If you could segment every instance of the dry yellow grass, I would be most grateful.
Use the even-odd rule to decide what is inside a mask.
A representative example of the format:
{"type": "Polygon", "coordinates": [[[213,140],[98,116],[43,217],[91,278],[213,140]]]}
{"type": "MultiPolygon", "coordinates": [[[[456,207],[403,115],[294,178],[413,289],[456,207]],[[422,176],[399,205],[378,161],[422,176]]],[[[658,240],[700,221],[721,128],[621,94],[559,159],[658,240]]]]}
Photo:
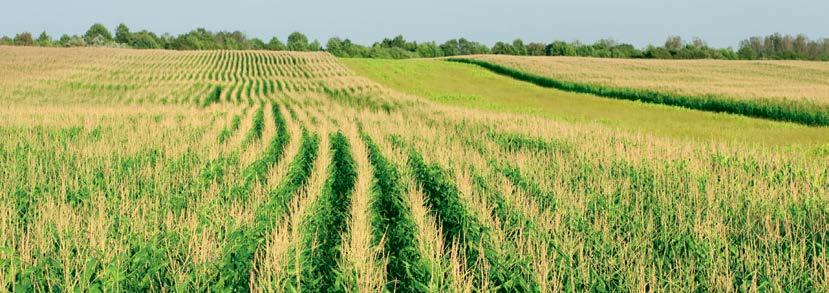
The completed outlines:
{"type": "Polygon", "coordinates": [[[473,58],[485,60],[565,81],[629,88],[656,90],[662,92],[690,95],[722,95],[731,98],[784,98],[798,100],[803,99],[822,104],[829,104],[829,63],[804,61],[733,61],[711,60],[651,60],[567,57],[523,57],[496,55],[480,55],[473,58]]]}

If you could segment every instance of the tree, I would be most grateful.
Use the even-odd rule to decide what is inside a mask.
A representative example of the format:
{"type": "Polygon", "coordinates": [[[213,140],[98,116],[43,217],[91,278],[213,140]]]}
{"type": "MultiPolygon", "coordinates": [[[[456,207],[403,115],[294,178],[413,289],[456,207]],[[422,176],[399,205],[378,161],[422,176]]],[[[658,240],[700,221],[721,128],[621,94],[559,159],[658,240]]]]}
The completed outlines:
{"type": "Polygon", "coordinates": [[[158,39],[154,33],[144,30],[133,34],[132,34],[129,45],[134,48],[139,49],[156,49],[161,48],[161,46],[158,39]]]}
{"type": "Polygon", "coordinates": [[[83,37],[75,35],[73,35],[69,40],[66,46],[69,47],[81,47],[86,46],[86,43],[83,37]]]}
{"type": "Polygon", "coordinates": [[[527,49],[524,43],[521,39],[515,39],[512,44],[514,55],[518,55],[522,56],[527,55],[527,49]]]}
{"type": "Polygon", "coordinates": [[[612,57],[612,53],[611,50],[605,48],[601,48],[597,49],[595,47],[592,51],[590,56],[594,57],[603,58],[608,58],[612,57]]]}
{"type": "Polygon", "coordinates": [[[576,56],[595,56],[594,53],[594,46],[584,45],[578,42],[573,42],[573,48],[574,46],[576,52],[576,56]]]}
{"type": "Polygon", "coordinates": [[[23,32],[16,35],[14,39],[14,44],[18,46],[32,46],[34,43],[31,33],[27,32],[23,32]]]}
{"type": "MultiPolygon", "coordinates": [[[[210,47],[216,48],[236,50],[244,49],[248,49],[248,43],[246,35],[240,31],[227,32],[225,31],[220,31],[215,33],[213,38],[215,41],[215,46],[210,47]]],[[[210,43],[208,40],[206,43],[210,43]]]]}
{"type": "Polygon", "coordinates": [[[426,42],[418,44],[416,52],[421,57],[426,58],[441,57],[445,54],[435,42],[426,42]]]}
{"type": "Polygon", "coordinates": [[[608,50],[608,51],[616,46],[617,46],[617,43],[614,39],[610,38],[604,38],[606,39],[601,39],[596,42],[593,46],[595,50],[608,50]]]}
{"type": "Polygon", "coordinates": [[[60,46],[66,47],[69,46],[69,41],[70,43],[71,38],[69,35],[65,34],[62,34],[58,42],[60,46]]]}
{"type": "Polygon", "coordinates": [[[53,41],[51,37],[44,30],[39,36],[36,41],[37,45],[46,47],[51,46],[53,45],[53,41]]]}
{"type": "Polygon", "coordinates": [[[340,57],[351,57],[346,49],[343,45],[343,41],[338,37],[331,37],[326,43],[326,51],[335,56],[340,57]]]}
{"type": "Polygon", "coordinates": [[[708,46],[706,42],[700,38],[697,37],[692,40],[691,46],[696,49],[704,49],[708,48],[708,46]]]}
{"type": "Polygon", "coordinates": [[[257,38],[253,38],[248,40],[248,46],[247,44],[248,49],[258,50],[262,50],[266,49],[266,45],[261,39],[257,38]]]}
{"type": "Polygon", "coordinates": [[[278,38],[274,37],[272,37],[267,46],[266,46],[268,50],[277,51],[282,51],[286,49],[286,47],[278,38]]]}
{"type": "Polygon", "coordinates": [[[373,48],[369,48],[358,44],[354,44],[350,39],[346,39],[341,41],[340,47],[343,52],[343,54],[349,57],[370,58],[372,55],[377,53],[372,51],[373,48]]]}
{"type": "Polygon", "coordinates": [[[455,56],[460,54],[460,47],[457,39],[452,39],[447,41],[440,45],[440,48],[442,52],[443,52],[445,56],[455,56]]]}
{"type": "Polygon", "coordinates": [[[567,43],[563,41],[555,41],[547,46],[547,55],[552,56],[576,56],[576,50],[573,45],[567,43]]]}
{"type": "Polygon", "coordinates": [[[103,36],[99,35],[96,35],[91,41],[87,42],[89,44],[95,46],[103,46],[107,44],[108,42],[103,36]]]}
{"type": "Polygon", "coordinates": [[[3,36],[1,37],[0,38],[0,45],[6,45],[4,46],[14,45],[14,43],[13,39],[7,36],[3,36]]]}
{"type": "Polygon", "coordinates": [[[407,42],[402,35],[398,35],[391,39],[383,39],[382,45],[388,48],[398,48],[409,51],[414,52],[417,50],[417,42],[407,42]]]}
{"type": "Polygon", "coordinates": [[[730,47],[728,48],[720,49],[719,51],[719,55],[724,59],[731,60],[735,60],[739,59],[739,58],[738,54],[734,52],[734,50],[730,47]]]}
{"type": "Polygon", "coordinates": [[[481,54],[485,54],[491,52],[487,46],[480,43],[468,40],[464,38],[460,38],[457,42],[460,55],[468,55],[481,54]]]}
{"type": "Polygon", "coordinates": [[[319,41],[315,39],[315,40],[308,45],[308,51],[321,51],[322,49],[322,47],[319,41]]]}
{"type": "Polygon", "coordinates": [[[108,29],[104,25],[99,23],[95,23],[88,29],[84,36],[85,40],[88,42],[92,42],[95,38],[99,36],[105,41],[112,41],[112,35],[108,29]]]}
{"type": "Polygon", "coordinates": [[[515,49],[512,45],[504,43],[505,42],[500,42],[496,42],[494,46],[492,47],[491,52],[492,54],[507,55],[516,55],[515,50],[515,49]]]}
{"type": "Polygon", "coordinates": [[[541,43],[534,42],[530,43],[526,46],[527,50],[527,55],[534,56],[542,56],[546,55],[546,45],[542,43],[541,43]]]}
{"type": "Polygon", "coordinates": [[[164,37],[155,39],[159,46],[166,48],[165,43],[174,49],[185,50],[208,50],[226,48],[226,38],[223,33],[215,34],[203,28],[198,28],[187,33],[174,38],[172,37],[168,38],[164,37]]]}
{"type": "Polygon", "coordinates": [[[644,55],[646,58],[659,59],[672,59],[672,56],[670,51],[663,47],[657,47],[650,45],[645,51],[644,55]]]}
{"type": "Polygon", "coordinates": [[[129,44],[131,41],[132,35],[129,29],[124,23],[120,23],[116,29],[115,37],[115,41],[118,43],[125,44],[129,44]]]}
{"type": "Polygon", "coordinates": [[[678,36],[671,36],[666,39],[664,46],[664,48],[671,52],[673,54],[674,54],[683,48],[684,46],[682,39],[678,36]]]}
{"type": "Polygon", "coordinates": [[[287,42],[287,49],[291,51],[308,51],[309,46],[307,37],[303,34],[299,32],[294,32],[289,35],[287,42]]]}
{"type": "Polygon", "coordinates": [[[612,58],[641,58],[643,53],[630,44],[620,44],[615,46],[610,49],[612,58]]]}
{"type": "Polygon", "coordinates": [[[747,60],[752,60],[758,57],[757,53],[754,49],[750,40],[744,40],[740,42],[740,46],[737,53],[740,59],[747,60]]]}

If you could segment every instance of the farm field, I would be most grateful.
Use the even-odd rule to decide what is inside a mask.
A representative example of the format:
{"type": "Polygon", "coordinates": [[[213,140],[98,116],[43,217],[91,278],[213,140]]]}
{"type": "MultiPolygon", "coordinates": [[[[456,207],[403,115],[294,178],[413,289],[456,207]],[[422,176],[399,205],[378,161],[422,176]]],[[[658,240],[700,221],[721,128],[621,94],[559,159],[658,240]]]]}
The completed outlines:
{"type": "Polygon", "coordinates": [[[726,114],[711,113],[653,104],[604,98],[591,95],[544,88],[493,73],[473,65],[454,63],[431,59],[405,60],[339,59],[358,73],[393,89],[426,98],[439,103],[486,110],[530,115],[581,124],[600,124],[615,129],[693,140],[773,144],[778,145],[809,144],[824,145],[829,143],[829,127],[813,127],[726,114]]]}
{"type": "Polygon", "coordinates": [[[45,49],[0,47],[0,291],[390,291],[413,292],[530,291],[829,291],[829,155],[824,128],[557,92],[515,81],[469,65],[437,61],[375,62],[337,59],[326,53],[246,51],[174,51],[114,49],[45,49]],[[764,138],[777,135],[791,144],[764,138]],[[502,101],[512,91],[515,101],[502,101]]]}
{"type": "MultiPolygon", "coordinates": [[[[544,87],[591,94],[609,98],[661,104],[711,112],[730,113],[759,118],[816,126],[829,126],[829,105],[821,101],[825,93],[826,84],[820,61],[814,64],[793,62],[762,63],[735,63],[731,66],[715,61],[653,62],[639,61],[638,70],[645,73],[630,72],[630,68],[622,65],[638,61],[609,62],[617,66],[601,66],[577,72],[587,71],[589,76],[614,76],[622,72],[626,76],[618,78],[623,83],[633,77],[638,81],[625,85],[616,85],[594,81],[566,79],[551,74],[554,66],[549,64],[553,58],[524,58],[489,56],[447,58],[451,61],[477,65],[490,71],[544,87]],[[774,88],[768,92],[794,92],[788,97],[773,96],[755,97],[753,90],[745,90],[750,87],[763,89],[774,88]],[[714,64],[708,68],[711,73],[707,74],[703,71],[695,71],[697,67],[705,67],[706,64],[714,64]],[[680,86],[661,86],[665,83],[676,83],[680,86]],[[781,68],[777,70],[765,65],[773,65],[781,68]],[[651,76],[661,74],[659,79],[651,76]]],[[[596,64],[592,61],[582,64],[587,68],[596,64]]]]}
{"type": "Polygon", "coordinates": [[[829,104],[829,65],[825,62],[793,61],[743,61],[701,60],[646,60],[572,57],[528,57],[485,55],[483,56],[470,56],[478,59],[491,61],[563,80],[621,87],[646,89],[688,95],[721,95],[733,98],[786,98],[800,100],[807,100],[822,104],[829,104]]]}

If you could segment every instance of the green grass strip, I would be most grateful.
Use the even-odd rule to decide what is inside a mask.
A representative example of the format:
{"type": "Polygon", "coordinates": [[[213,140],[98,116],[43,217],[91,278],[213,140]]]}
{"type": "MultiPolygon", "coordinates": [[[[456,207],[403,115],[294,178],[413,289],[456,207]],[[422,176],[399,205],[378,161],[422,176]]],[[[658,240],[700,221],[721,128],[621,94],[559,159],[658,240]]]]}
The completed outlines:
{"type": "Polygon", "coordinates": [[[305,261],[301,269],[302,291],[313,292],[341,291],[345,289],[339,277],[338,268],[341,256],[342,233],[348,229],[352,201],[351,196],[354,190],[357,176],[355,164],[347,139],[340,131],[331,135],[331,164],[328,170],[329,176],[324,186],[314,214],[309,218],[308,225],[303,243],[302,257],[305,261]]]}
{"type": "Polygon", "coordinates": [[[226,248],[219,263],[219,276],[211,289],[222,292],[226,291],[245,292],[249,290],[249,279],[251,275],[253,257],[265,238],[275,226],[279,222],[287,215],[294,193],[305,186],[313,170],[313,166],[318,154],[319,142],[319,137],[303,130],[300,150],[290,163],[287,173],[276,189],[270,190],[267,202],[259,207],[256,211],[253,225],[235,231],[228,236],[226,248]]]}
{"type": "Polygon", "coordinates": [[[387,257],[386,271],[387,275],[386,289],[391,292],[427,292],[430,273],[427,264],[420,254],[416,237],[417,228],[401,187],[400,176],[396,167],[385,158],[379,148],[366,133],[361,136],[368,149],[368,156],[373,169],[373,176],[372,191],[373,195],[372,208],[374,215],[372,222],[373,245],[377,245],[382,241],[384,253],[387,257]]]}
{"type": "Polygon", "coordinates": [[[784,121],[813,126],[829,126],[829,107],[802,100],[794,101],[777,99],[747,100],[729,98],[713,95],[689,96],[664,93],[651,90],[613,87],[564,81],[519,70],[505,66],[477,59],[461,58],[448,58],[447,61],[477,65],[498,74],[504,75],[519,80],[532,83],[542,87],[553,88],[565,91],[590,94],[602,97],[667,105],[712,112],[721,112],[779,121],[784,121]]]}

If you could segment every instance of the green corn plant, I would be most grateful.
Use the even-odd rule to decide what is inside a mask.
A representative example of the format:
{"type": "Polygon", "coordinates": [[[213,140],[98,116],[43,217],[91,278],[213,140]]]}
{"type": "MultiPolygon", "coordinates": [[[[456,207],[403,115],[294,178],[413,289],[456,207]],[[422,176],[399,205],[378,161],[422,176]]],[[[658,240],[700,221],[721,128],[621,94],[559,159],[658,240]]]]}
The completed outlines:
{"type": "Polygon", "coordinates": [[[302,290],[313,292],[343,290],[344,286],[340,273],[338,269],[341,256],[342,235],[347,229],[350,216],[351,197],[356,181],[356,168],[347,139],[340,131],[331,135],[331,164],[328,169],[328,176],[313,213],[308,220],[308,224],[303,240],[303,248],[301,252],[305,261],[301,269],[302,283],[298,285],[302,290]]]}
{"type": "Polygon", "coordinates": [[[242,143],[242,148],[245,148],[249,144],[260,139],[262,135],[264,128],[265,124],[264,117],[264,106],[260,105],[253,116],[252,125],[249,131],[244,139],[242,143]]]}
{"type": "Polygon", "coordinates": [[[249,278],[251,274],[253,257],[269,232],[273,230],[274,226],[283,219],[288,212],[289,206],[295,192],[304,187],[310,177],[318,153],[319,139],[316,135],[303,130],[300,149],[289,165],[287,173],[276,189],[269,191],[267,201],[256,210],[253,225],[236,230],[229,234],[226,249],[223,253],[218,265],[219,273],[211,288],[218,291],[237,291],[246,292],[249,288],[249,278]]]}
{"type": "Polygon", "coordinates": [[[467,267],[477,270],[474,276],[481,283],[480,279],[486,272],[489,277],[489,281],[496,290],[511,291],[538,291],[537,283],[523,260],[507,255],[500,255],[494,250],[494,246],[485,226],[480,223],[470,213],[461,200],[460,192],[442,169],[437,165],[428,165],[421,156],[412,147],[409,151],[408,164],[416,181],[423,191],[426,204],[437,219],[444,235],[443,240],[447,247],[456,240],[460,243],[462,250],[466,257],[467,267]],[[484,258],[490,268],[488,272],[479,271],[483,264],[479,264],[480,256],[484,258]]]}
{"type": "Polygon", "coordinates": [[[388,281],[385,288],[390,291],[415,292],[428,292],[429,269],[419,250],[416,237],[417,229],[406,201],[404,193],[401,189],[400,176],[395,166],[386,159],[379,148],[367,134],[363,134],[362,138],[368,149],[368,156],[373,169],[373,175],[372,192],[374,200],[372,204],[372,209],[375,216],[372,221],[373,245],[377,245],[383,240],[383,251],[387,256],[388,262],[386,268],[388,281]]]}

